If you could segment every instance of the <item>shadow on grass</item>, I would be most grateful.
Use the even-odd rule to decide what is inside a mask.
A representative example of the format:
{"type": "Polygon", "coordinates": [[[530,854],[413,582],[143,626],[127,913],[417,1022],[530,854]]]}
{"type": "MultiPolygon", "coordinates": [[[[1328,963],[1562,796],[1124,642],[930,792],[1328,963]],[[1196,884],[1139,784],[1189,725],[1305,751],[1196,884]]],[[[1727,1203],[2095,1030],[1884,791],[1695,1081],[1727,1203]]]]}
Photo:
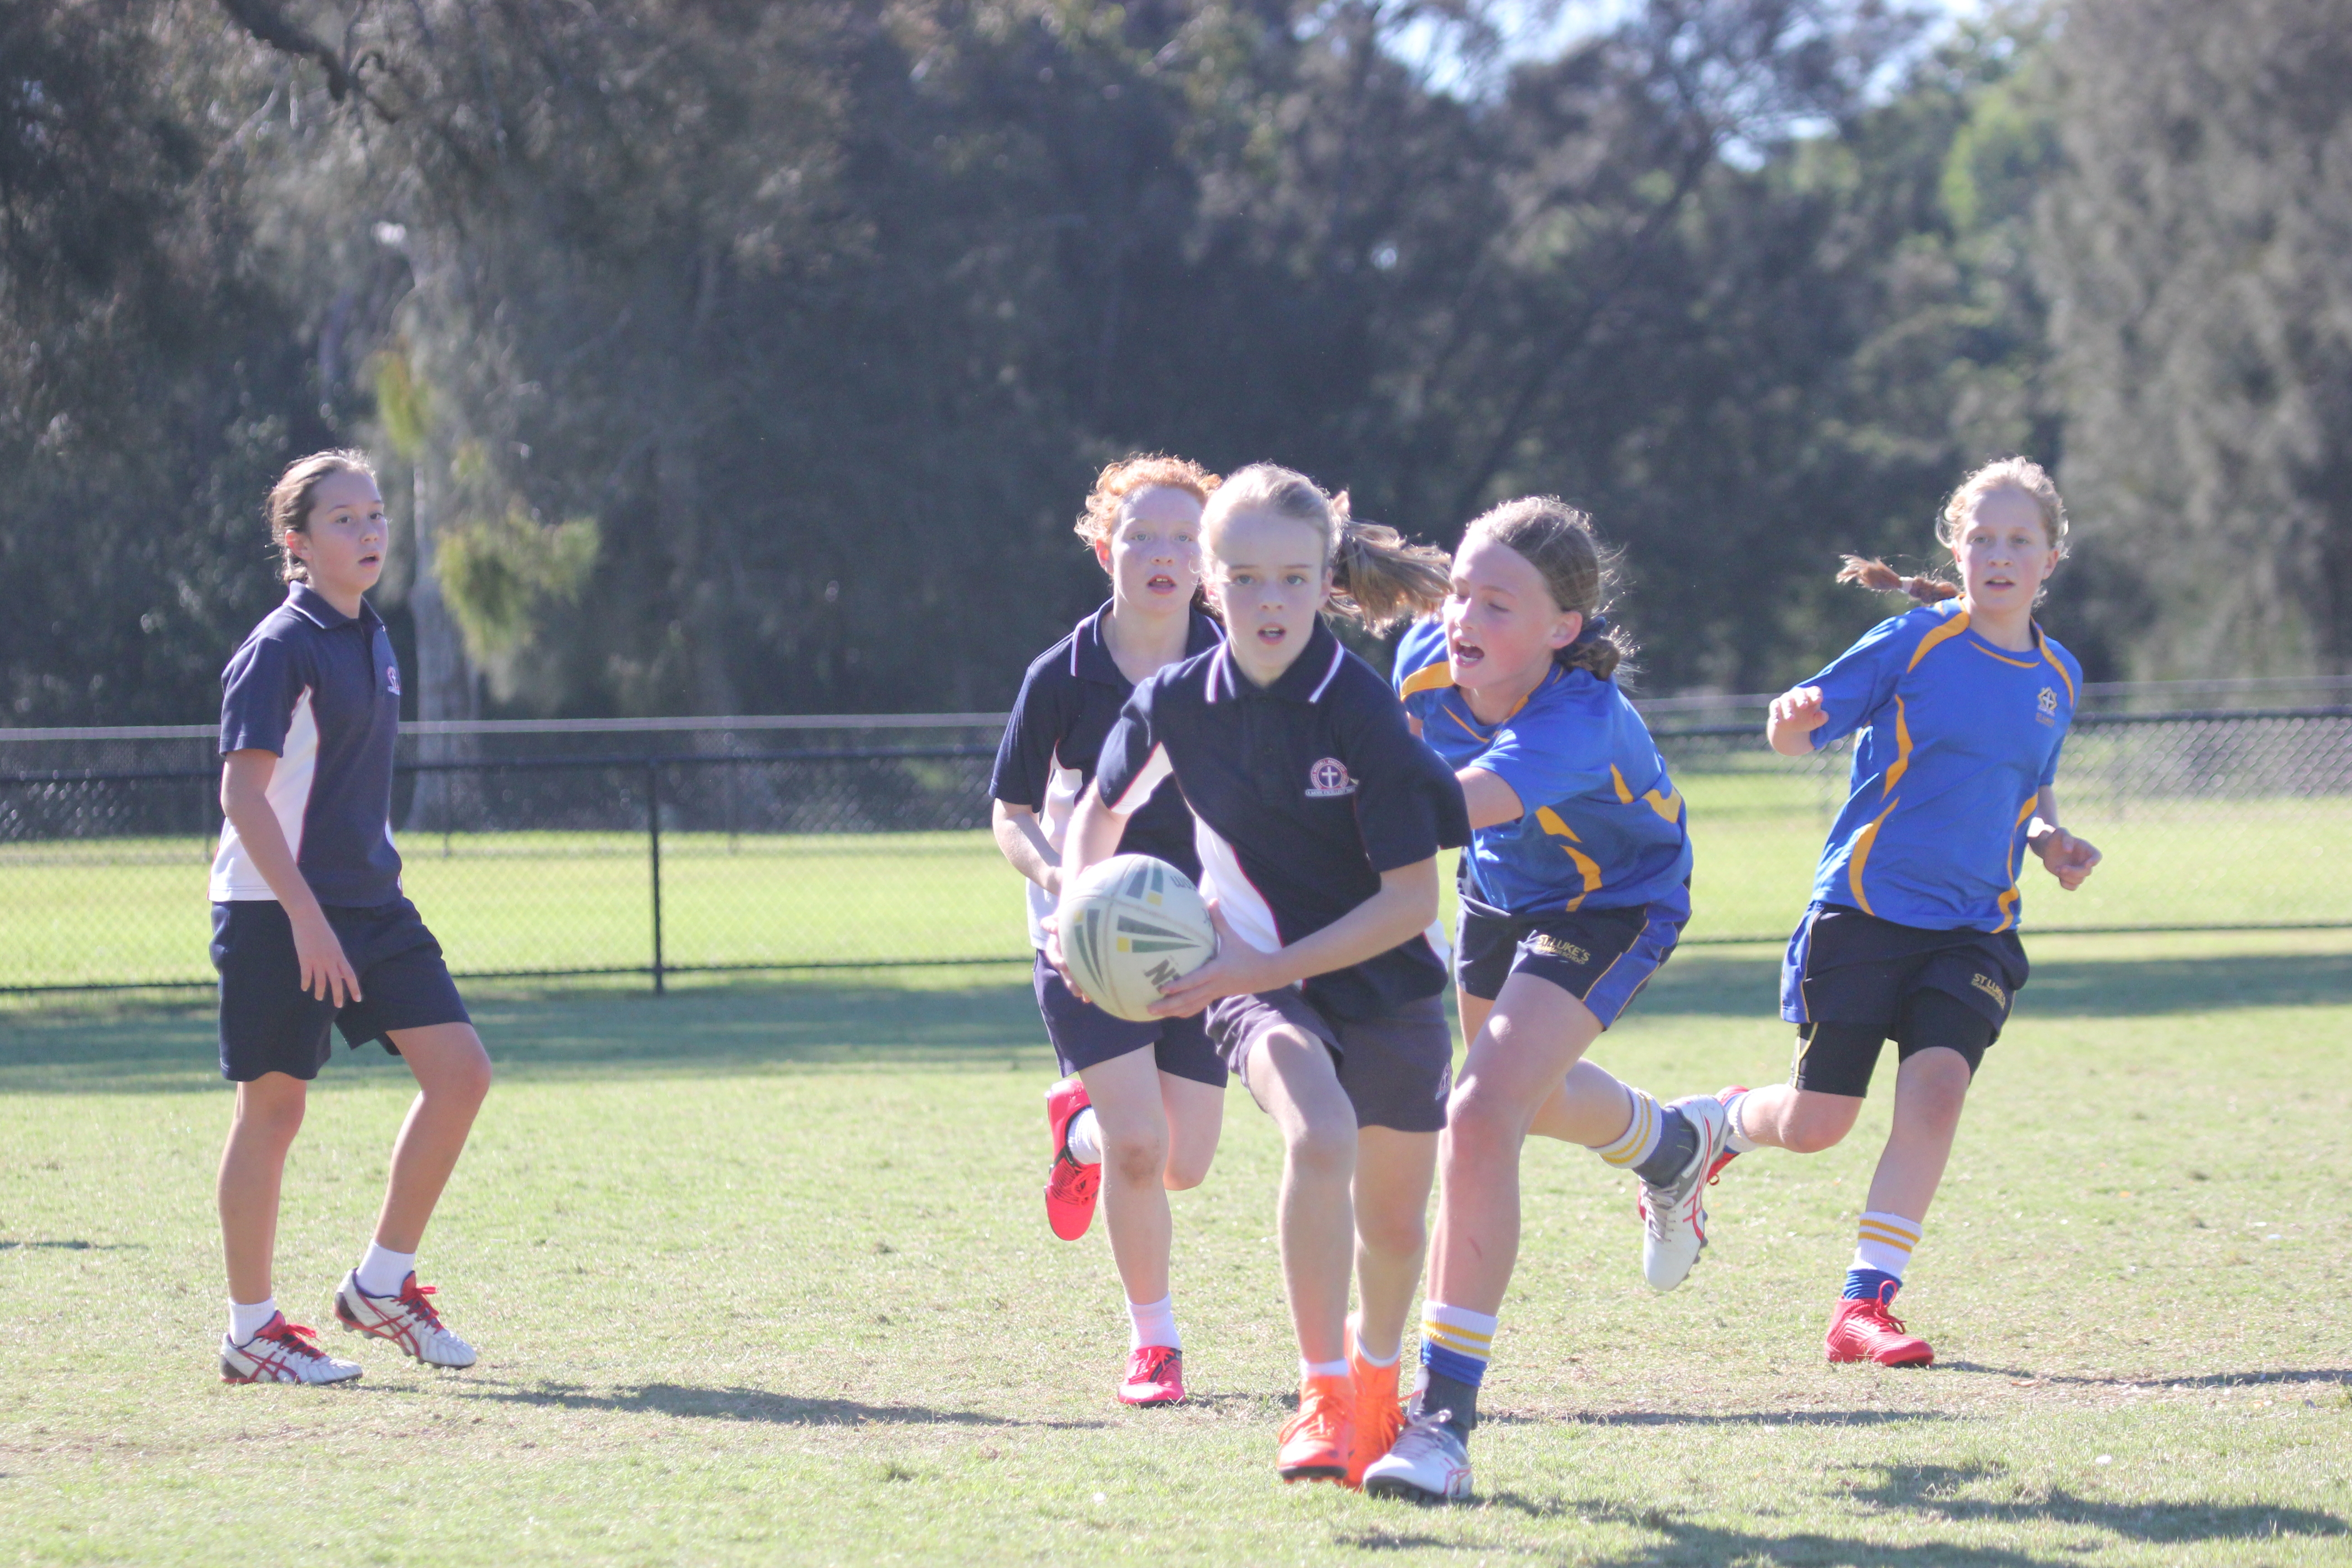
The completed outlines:
{"type": "Polygon", "coordinates": [[[0,1238],[0,1251],[18,1249],[34,1250],[88,1251],[145,1250],[148,1244],[133,1243],[99,1243],[82,1239],[58,1239],[25,1240],[0,1238]]]}
{"type": "Polygon", "coordinates": [[[2148,1391],[2208,1389],[2267,1384],[2352,1384],[2352,1368],[2280,1369],[2177,1376],[2157,1374],[2137,1377],[2092,1376],[2076,1374],[2040,1373],[2026,1370],[1959,1361],[1937,1362],[1937,1371],[2002,1376],[2017,1383],[2042,1385],[2134,1388],[2148,1391]]]}
{"type": "MultiPolygon", "coordinates": [[[[1972,1486],[2002,1484],[2006,1470],[1999,1465],[1880,1465],[1851,1467],[1874,1476],[1873,1484],[1846,1486],[1844,1495],[1851,1502],[1953,1522],[2074,1527],[2137,1542],[2175,1542],[2331,1538],[2347,1533],[2345,1521],[2320,1510],[2263,1505],[2112,1501],[2081,1496],[2061,1489],[2008,1499],[1969,1499],[1959,1494],[1972,1486]]],[[[1758,1561],[1832,1562],[1861,1568],[1908,1568],[1926,1563],[1993,1568],[2035,1568],[2073,1561],[2099,1547],[2078,1542],[2062,1544],[2059,1555],[1940,1542],[1886,1543],[1811,1531],[1773,1535],[1701,1523],[1671,1510],[1588,1500],[1537,1500],[1508,1490],[1480,1494],[1479,1502],[1537,1519],[1611,1522],[1662,1535],[1665,1542],[1591,1560],[1604,1564],[1720,1563],[1758,1561]]]]}
{"type": "MultiPolygon", "coordinates": [[[[680,1071],[737,1072],[816,1066],[1038,1067],[1046,1045],[1029,986],[1018,984],[929,989],[820,984],[811,983],[696,987],[656,999],[646,994],[588,990],[477,994],[467,1005],[500,1075],[510,1078],[680,1071]]],[[[145,1009],[81,1015],[56,1012],[0,1020],[0,1092],[76,1092],[222,1089],[213,1015],[192,1009],[145,1009]]],[[[404,1065],[372,1046],[355,1052],[340,1047],[318,1081],[329,1089],[358,1073],[405,1079],[404,1065]]]]}
{"type": "Polygon", "coordinates": [[[1873,1484],[1850,1486],[1850,1496],[1872,1506],[1919,1512],[1954,1522],[2032,1523],[2046,1522],[2093,1527],[2135,1541],[2187,1542],[2293,1537],[2339,1537],[2352,1531],[2342,1518],[2321,1510],[2268,1504],[2223,1504],[2197,1501],[2123,1501],[2084,1497],[2059,1488],[2008,1498],[1973,1498],[1963,1495],[1972,1486],[2006,1484],[2007,1468],[1996,1462],[1961,1465],[1904,1464],[1850,1467],[1876,1476],[1873,1484]]]}
{"type": "MultiPolygon", "coordinates": [[[[1561,1417],[1559,1424],[1619,1427],[1795,1426],[1901,1426],[1963,1420],[1969,1417],[1934,1411],[1894,1411],[1869,1409],[1850,1409],[1827,1411],[1696,1413],[1631,1411],[1561,1417]]],[[[1482,1424],[1490,1418],[1481,1414],[1482,1424]]]]}
{"type": "Polygon", "coordinates": [[[665,1384],[651,1384],[599,1392],[575,1385],[510,1386],[505,1389],[467,1387],[458,1397],[557,1408],[664,1415],[675,1417],[809,1426],[903,1426],[932,1425],[1061,1429],[1097,1429],[1107,1424],[1099,1421],[1031,1421],[968,1411],[944,1411],[919,1405],[877,1405],[851,1400],[794,1396],[746,1387],[710,1388],[665,1384]]]}
{"type": "MultiPolygon", "coordinates": [[[[2253,1006],[2292,1006],[2352,1004],[2352,953],[2232,954],[2208,958],[2036,962],[2017,1003],[2021,1016],[2142,1016],[2253,1006]]],[[[1645,990],[1637,1008],[1640,1013],[1772,1018],[1779,1015],[1779,961],[1727,957],[1687,952],[1675,955],[1645,990]]]]}

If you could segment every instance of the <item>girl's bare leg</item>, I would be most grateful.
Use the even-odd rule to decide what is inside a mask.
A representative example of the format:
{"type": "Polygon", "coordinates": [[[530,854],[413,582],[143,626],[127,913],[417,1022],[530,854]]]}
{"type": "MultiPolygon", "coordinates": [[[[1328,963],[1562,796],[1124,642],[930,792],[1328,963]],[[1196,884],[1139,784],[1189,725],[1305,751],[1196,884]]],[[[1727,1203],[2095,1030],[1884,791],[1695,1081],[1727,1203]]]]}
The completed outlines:
{"type": "Polygon", "coordinates": [[[1865,1208],[1902,1215],[1916,1224],[1924,1222],[1947,1165],[1972,1076],[1965,1058],[1957,1051],[1937,1046],[1918,1050],[1898,1066],[1892,1129],[1874,1176],[1865,1208]]]}
{"type": "Polygon", "coordinates": [[[1168,1296],[1172,1226],[1164,1181],[1170,1160],[1171,1139],[1160,1074],[1149,1046],[1079,1071],[1096,1116],[1102,1152],[1102,1204],[1115,1264],[1129,1303],[1153,1303],[1168,1296]]]}
{"type": "Polygon", "coordinates": [[[491,1083],[491,1064],[472,1026],[454,1023],[390,1032],[392,1039],[420,1087],[395,1142],[387,1190],[374,1234],[376,1243],[391,1252],[415,1254],[491,1083]]]}
{"type": "Polygon", "coordinates": [[[273,1072],[237,1086],[232,1126],[218,1171],[216,1192],[231,1300],[257,1304],[273,1296],[273,1260],[283,1169],[289,1148],[302,1123],[307,1101],[307,1083],[284,1073],[273,1072]]]}
{"type": "Polygon", "coordinates": [[[1161,1100],[1169,1133],[1167,1159],[1162,1179],[1167,1191],[1187,1191],[1204,1181],[1220,1141],[1225,1096],[1223,1088],[1163,1072],[1159,1075],[1161,1100]]]}
{"type": "Polygon", "coordinates": [[[1352,1105],[1339,1080],[1325,1043],[1302,1030],[1286,1026],[1270,1030],[1252,1045],[1249,1082],[1262,1107],[1274,1118],[1285,1142],[1286,1157],[1277,1208],[1277,1226],[1285,1282],[1301,1355],[1311,1363],[1342,1362],[1355,1226],[1351,1193],[1360,1136],[1352,1105]]]}
{"type": "Polygon", "coordinates": [[[1439,1153],[1441,1134],[1367,1126],[1358,1132],[1358,1155],[1352,1190],[1356,1228],[1355,1262],[1360,1294],[1358,1325],[1360,1342],[1376,1357],[1386,1361],[1397,1355],[1412,1303],[1429,1239],[1424,1219],[1439,1153]]]}

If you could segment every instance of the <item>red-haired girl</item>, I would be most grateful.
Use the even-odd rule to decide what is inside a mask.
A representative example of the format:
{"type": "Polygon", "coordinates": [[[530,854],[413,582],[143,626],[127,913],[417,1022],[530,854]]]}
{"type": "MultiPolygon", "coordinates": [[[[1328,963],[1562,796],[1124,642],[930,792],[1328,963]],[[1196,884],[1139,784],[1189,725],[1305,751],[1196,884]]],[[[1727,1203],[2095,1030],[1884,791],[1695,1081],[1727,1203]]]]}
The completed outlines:
{"type": "Polygon", "coordinates": [[[1815,1153],[1839,1142],[1854,1124],[1884,1041],[1895,1040],[1898,1056],[1892,1131],[1870,1186],[1854,1256],[1825,1342],[1830,1361],[1927,1365],[1933,1352],[1890,1313],[1951,1150],[1967,1089],[2030,973],[2019,938],[2021,861],[2030,851],[2068,891],[2081,885],[2101,855],[2061,826],[2053,783],[2082,683],[2078,662],[2038,626],[2032,613],[2065,550],[2066,517],[2055,486],[2036,463],[2012,457],[1972,472],[1947,501],[1937,533],[1959,567],[1959,585],[1850,557],[1838,580],[1911,595],[1918,605],[1879,625],[1810,681],[1773,700],[1766,736],[1780,754],[1798,757],[1857,732],[1849,795],[1822,856],[1810,907],[1790,942],[1782,975],[1782,1016],[1799,1027],[1790,1083],[1747,1092],[1725,1090],[1732,1131],[1724,1162],[1758,1146],[1815,1153]]]}
{"type": "Polygon", "coordinates": [[[1064,864],[1069,879],[1114,852],[1128,824],[1171,777],[1194,811],[1202,876],[1220,926],[1218,956],[1170,986],[1158,1011],[1174,1018],[1207,1010],[1208,1037],[1279,1127],[1286,1150],[1276,1227],[1303,1369],[1299,1413],[1280,1433],[1276,1470],[1286,1479],[1356,1480],[1402,1425],[1397,1395],[1399,1350],[1425,1245],[1424,1215],[1451,1077],[1451,1037],[1441,1003],[1445,966],[1426,935],[1439,910],[1436,852],[1468,838],[1459,784],[1413,735],[1388,683],[1339,644],[1321,617],[1326,605],[1390,625],[1433,606],[1444,594],[1444,556],[1350,519],[1346,505],[1293,470],[1258,464],[1230,477],[1210,500],[1202,529],[1210,592],[1224,620],[1228,640],[1139,684],[1105,746],[1097,773],[1073,816],[1064,864]],[[1349,1332],[1350,1279],[1361,1284],[1360,1310],[1349,1332]]]}
{"type": "MultiPolygon", "coordinates": [[[[1063,884],[1063,843],[1074,803],[1091,779],[1105,740],[1136,683],[1219,642],[1217,625],[1196,607],[1202,510],[1219,480],[1197,464],[1170,457],[1139,455],[1103,468],[1076,527],[1110,578],[1112,598],[1031,664],[1000,748],[991,785],[995,838],[1008,861],[1027,879],[1037,1000],[1063,1075],[1045,1096],[1051,1163],[1044,1196],[1054,1234],[1073,1241],[1088,1229],[1099,1193],[1131,1323],[1130,1352],[1118,1398],[1134,1405],[1175,1403],[1184,1398],[1181,1345],[1171,1290],[1171,1216],[1165,1192],[1193,1187],[1204,1178],[1220,1136],[1226,1071],[1196,1016],[1128,1023],[1079,998],[1045,958],[1043,925],[1063,884]]],[[[1154,856],[1197,878],[1192,815],[1172,784],[1156,790],[1129,819],[1118,850],[1154,856]]]]}

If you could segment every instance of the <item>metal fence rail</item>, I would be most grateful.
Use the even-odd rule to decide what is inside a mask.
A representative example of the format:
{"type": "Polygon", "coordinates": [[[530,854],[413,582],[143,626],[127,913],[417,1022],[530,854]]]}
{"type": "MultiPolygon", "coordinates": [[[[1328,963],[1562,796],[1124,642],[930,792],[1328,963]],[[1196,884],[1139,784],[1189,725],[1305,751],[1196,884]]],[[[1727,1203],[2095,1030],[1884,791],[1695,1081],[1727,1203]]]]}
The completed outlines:
{"type": "MultiPolygon", "coordinates": [[[[600,729],[551,747],[541,733],[426,734],[404,748],[394,805],[407,886],[460,976],[645,975],[657,991],[675,973],[954,964],[1026,960],[1018,883],[988,837],[985,784],[995,735],[969,716],[919,716],[901,723],[820,721],[709,731],[600,729]]],[[[2084,890],[2069,896],[2029,866],[2023,921],[2029,931],[2352,928],[2352,705],[2089,712],[2077,717],[2057,786],[2069,825],[2101,845],[2108,858],[2084,890]]],[[[205,873],[218,833],[217,766],[194,733],[152,737],[176,752],[148,766],[63,765],[93,754],[77,737],[0,774],[0,994],[210,984],[205,873]]],[[[1697,858],[1691,942],[1780,941],[1802,908],[1822,836],[1844,793],[1845,748],[1791,762],[1769,752],[1755,721],[1706,723],[1670,710],[1653,719],[1688,809],[1697,858]]]]}

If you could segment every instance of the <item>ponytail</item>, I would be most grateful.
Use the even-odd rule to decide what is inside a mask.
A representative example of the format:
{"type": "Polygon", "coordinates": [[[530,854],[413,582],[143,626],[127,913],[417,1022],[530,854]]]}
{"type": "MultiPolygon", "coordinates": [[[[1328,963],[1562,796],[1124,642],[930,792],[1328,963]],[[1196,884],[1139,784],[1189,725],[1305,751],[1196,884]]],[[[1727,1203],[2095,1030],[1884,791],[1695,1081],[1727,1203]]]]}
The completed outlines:
{"type": "Polygon", "coordinates": [[[1958,585],[1930,573],[1905,577],[1882,561],[1845,553],[1842,558],[1843,564],[1834,580],[1839,583],[1855,583],[1878,593],[1904,593],[1922,605],[1931,605],[1956,597],[1961,593],[1958,585]]]}
{"type": "Polygon", "coordinates": [[[1352,519],[1348,494],[1343,491],[1331,501],[1338,534],[1333,552],[1334,611],[1355,619],[1377,633],[1435,609],[1450,591],[1450,558],[1444,551],[1409,542],[1393,528],[1352,519]]]}
{"type": "Polygon", "coordinates": [[[1450,559],[1444,551],[1408,542],[1395,529],[1352,519],[1348,493],[1329,496],[1303,473],[1262,462],[1234,472],[1212,492],[1202,528],[1206,541],[1227,517],[1241,511],[1261,511],[1307,524],[1320,531],[1334,588],[1328,609],[1379,632],[1435,608],[1449,592],[1450,559]]]}
{"type": "Polygon", "coordinates": [[[1465,535],[1488,538],[1519,554],[1538,571],[1557,610],[1580,614],[1583,623],[1577,638],[1553,653],[1554,661],[1564,668],[1586,669],[1601,679],[1611,679],[1624,668],[1635,649],[1627,634],[1602,613],[1620,584],[1618,552],[1601,543],[1589,514],[1554,497],[1526,497],[1498,505],[1472,521],[1465,535]]]}

